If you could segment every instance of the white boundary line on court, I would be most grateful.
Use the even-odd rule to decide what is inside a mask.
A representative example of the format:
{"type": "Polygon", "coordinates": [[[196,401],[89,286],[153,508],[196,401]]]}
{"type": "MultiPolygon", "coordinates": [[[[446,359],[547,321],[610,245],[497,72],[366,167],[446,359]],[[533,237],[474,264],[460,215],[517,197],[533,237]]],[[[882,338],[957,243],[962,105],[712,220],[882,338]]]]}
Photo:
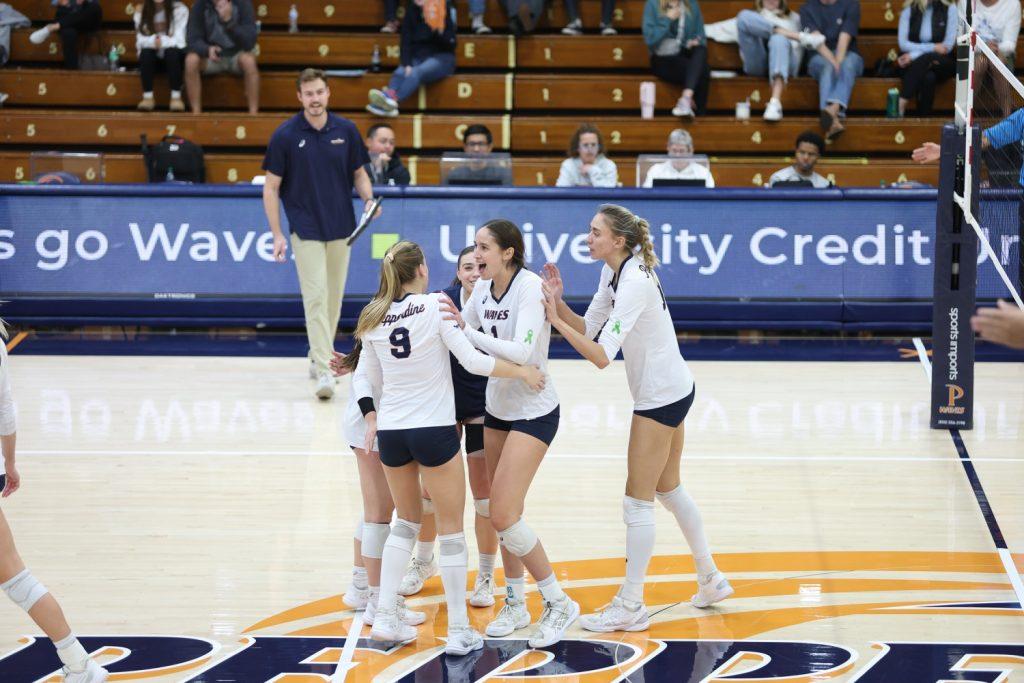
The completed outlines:
{"type": "MultiPolygon", "coordinates": [[[[1007,548],[997,548],[997,551],[1018,601],[1020,608],[1024,611],[1024,584],[1014,562],[1012,555],[1007,548]]],[[[931,375],[931,364],[928,358],[922,342],[919,338],[914,338],[914,344],[917,349],[920,360],[930,381],[931,375]]],[[[970,462],[980,462],[991,461],[994,459],[980,459],[970,458],[970,462]]]]}
{"type": "Polygon", "coordinates": [[[338,665],[334,673],[330,678],[331,683],[342,683],[346,678],[348,669],[352,668],[351,663],[353,658],[357,643],[363,624],[363,612],[357,612],[354,617],[351,625],[346,637],[346,641],[339,659],[338,665]]]}

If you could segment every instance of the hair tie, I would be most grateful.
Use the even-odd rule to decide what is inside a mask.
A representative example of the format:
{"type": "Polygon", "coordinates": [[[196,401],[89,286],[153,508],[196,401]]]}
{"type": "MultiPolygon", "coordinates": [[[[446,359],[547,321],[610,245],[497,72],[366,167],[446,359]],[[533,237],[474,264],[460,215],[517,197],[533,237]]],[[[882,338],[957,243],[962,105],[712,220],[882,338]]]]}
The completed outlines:
{"type": "Polygon", "coordinates": [[[638,254],[640,254],[642,250],[642,244],[638,242],[632,249],[633,253],[638,254]]]}
{"type": "Polygon", "coordinates": [[[384,260],[389,263],[393,263],[394,258],[394,254],[390,251],[385,255],[384,260]]]}

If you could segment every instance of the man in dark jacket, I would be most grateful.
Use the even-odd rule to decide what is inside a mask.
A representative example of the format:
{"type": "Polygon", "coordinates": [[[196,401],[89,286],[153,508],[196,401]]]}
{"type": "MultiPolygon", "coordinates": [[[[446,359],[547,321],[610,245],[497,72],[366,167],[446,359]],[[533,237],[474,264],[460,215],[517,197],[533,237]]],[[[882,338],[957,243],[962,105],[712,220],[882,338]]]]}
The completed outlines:
{"type": "Polygon", "coordinates": [[[190,13],[186,36],[187,52],[185,63],[185,83],[193,113],[201,113],[201,74],[208,75],[227,73],[244,76],[246,98],[249,114],[258,113],[259,95],[259,73],[254,53],[258,32],[251,0],[195,0],[190,13]]]}
{"type": "Polygon", "coordinates": [[[363,167],[374,185],[408,185],[411,181],[409,172],[402,164],[398,154],[395,150],[396,140],[394,130],[386,124],[373,124],[367,132],[365,141],[371,161],[363,167]]]}

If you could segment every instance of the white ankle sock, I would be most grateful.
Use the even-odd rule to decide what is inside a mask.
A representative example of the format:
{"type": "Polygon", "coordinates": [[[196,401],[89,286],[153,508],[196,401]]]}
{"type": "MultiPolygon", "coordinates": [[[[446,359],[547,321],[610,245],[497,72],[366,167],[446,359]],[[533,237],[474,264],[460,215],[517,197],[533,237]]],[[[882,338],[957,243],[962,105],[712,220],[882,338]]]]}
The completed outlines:
{"type": "Polygon", "coordinates": [[[416,559],[424,563],[428,563],[434,558],[434,541],[426,542],[418,541],[416,547],[416,559]]]}
{"type": "Polygon", "coordinates": [[[497,554],[489,554],[479,553],[479,575],[493,575],[497,558],[497,554]]]}
{"type": "Polygon", "coordinates": [[[455,534],[439,535],[437,539],[439,543],[439,565],[447,603],[449,625],[465,626],[469,623],[467,614],[466,599],[466,577],[468,561],[468,554],[466,546],[464,532],[455,534]]]}
{"type": "Polygon", "coordinates": [[[171,90],[170,93],[170,98],[173,99],[181,99],[181,91],[179,90],[171,90]]]}
{"type": "Polygon", "coordinates": [[[538,588],[544,600],[548,602],[556,602],[567,596],[566,595],[556,580],[554,572],[545,579],[537,582],[538,588]]]}
{"type": "Polygon", "coordinates": [[[416,537],[420,528],[420,524],[398,518],[395,522],[385,543],[382,555],[382,566],[380,576],[380,590],[378,602],[378,609],[383,611],[395,608],[398,596],[397,592],[404,574],[409,563],[416,537]]]}
{"type": "Polygon", "coordinates": [[[678,524],[690,548],[696,567],[697,573],[702,576],[714,573],[717,569],[711,556],[711,552],[704,531],[702,519],[699,510],[691,497],[681,485],[671,491],[664,493],[657,492],[656,497],[676,518],[678,524]]]}
{"type": "Polygon", "coordinates": [[[149,92],[143,92],[143,98],[146,99],[153,99],[154,95],[155,94],[151,91],[147,91],[149,92]]]}
{"type": "Polygon", "coordinates": [[[355,587],[360,590],[365,590],[368,586],[368,575],[365,567],[354,567],[352,573],[352,582],[355,587]]]}
{"type": "Polygon", "coordinates": [[[525,599],[525,577],[519,577],[517,578],[506,578],[506,594],[510,597],[521,602],[525,599]]]}
{"type": "Polygon", "coordinates": [[[81,644],[73,634],[69,634],[66,638],[54,642],[59,657],[64,665],[73,673],[80,673],[86,669],[88,662],[88,655],[81,644]]]}

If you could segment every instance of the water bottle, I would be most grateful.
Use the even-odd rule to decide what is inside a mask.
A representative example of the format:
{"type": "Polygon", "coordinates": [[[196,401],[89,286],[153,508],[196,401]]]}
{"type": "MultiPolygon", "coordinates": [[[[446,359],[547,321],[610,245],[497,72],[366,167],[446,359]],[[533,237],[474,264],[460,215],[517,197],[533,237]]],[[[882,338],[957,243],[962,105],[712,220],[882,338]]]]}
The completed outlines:
{"type": "Polygon", "coordinates": [[[119,53],[117,47],[114,45],[112,45],[108,54],[108,59],[110,71],[116,72],[119,71],[119,53]]]}
{"type": "Polygon", "coordinates": [[[295,4],[292,4],[288,14],[289,20],[289,33],[298,33],[298,12],[297,8],[295,4]]]}
{"type": "Polygon", "coordinates": [[[175,177],[172,165],[171,167],[168,168],[165,178],[165,182],[171,182],[175,181],[175,177]]]}
{"type": "Polygon", "coordinates": [[[899,118],[899,106],[898,101],[900,92],[898,88],[892,88],[887,91],[886,112],[887,118],[899,118]]]}
{"type": "Polygon", "coordinates": [[[371,72],[376,73],[381,72],[381,60],[379,46],[374,44],[371,60],[371,72]]]}

